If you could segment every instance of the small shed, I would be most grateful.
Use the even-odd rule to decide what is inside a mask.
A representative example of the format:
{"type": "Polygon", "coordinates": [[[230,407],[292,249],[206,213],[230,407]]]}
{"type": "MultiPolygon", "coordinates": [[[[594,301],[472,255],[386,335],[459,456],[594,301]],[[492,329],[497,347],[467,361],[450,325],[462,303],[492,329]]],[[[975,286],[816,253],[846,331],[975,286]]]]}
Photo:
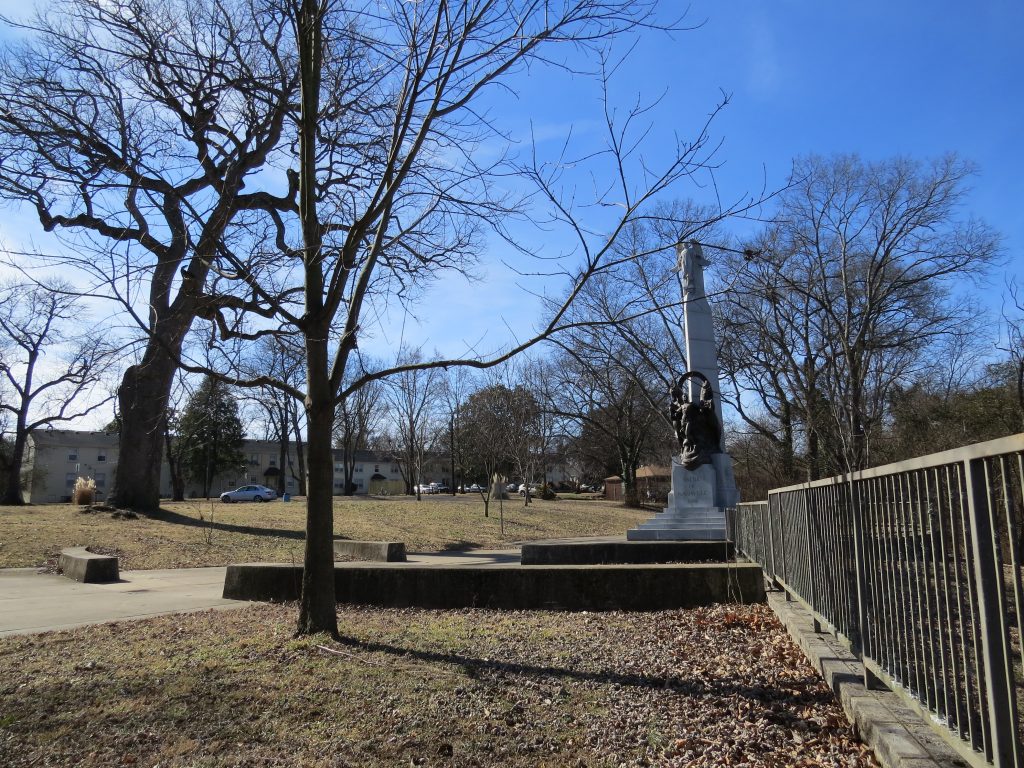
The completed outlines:
{"type": "Polygon", "coordinates": [[[623,490],[623,485],[621,476],[616,475],[604,479],[604,492],[606,500],[619,501],[623,501],[624,497],[623,490]]]}
{"type": "Polygon", "coordinates": [[[636,479],[639,498],[641,502],[665,502],[671,487],[671,467],[656,465],[647,465],[639,468],[636,473],[636,479]]]}
{"type": "MultiPolygon", "coordinates": [[[[648,465],[638,468],[636,475],[636,481],[639,501],[644,502],[664,502],[671,487],[671,467],[655,465],[648,465]]],[[[617,475],[605,479],[605,498],[614,501],[624,501],[623,478],[617,475]]]]}

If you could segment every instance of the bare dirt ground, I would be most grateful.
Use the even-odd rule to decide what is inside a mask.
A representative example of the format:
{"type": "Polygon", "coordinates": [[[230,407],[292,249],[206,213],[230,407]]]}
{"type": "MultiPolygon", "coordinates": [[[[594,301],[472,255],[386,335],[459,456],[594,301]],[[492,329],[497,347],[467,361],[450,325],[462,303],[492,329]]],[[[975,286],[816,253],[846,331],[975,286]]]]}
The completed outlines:
{"type": "MultiPolygon", "coordinates": [[[[305,506],[302,498],[287,502],[223,504],[218,501],[166,502],[160,513],[129,519],[114,518],[109,512],[84,513],[70,504],[0,508],[0,567],[32,567],[54,562],[62,547],[91,546],[119,556],[122,570],[210,566],[253,561],[302,562],[305,506]]],[[[535,500],[528,508],[517,498],[504,502],[505,530],[501,532],[498,504],[494,501],[486,519],[479,495],[425,496],[419,503],[413,497],[337,498],[335,504],[335,534],[351,539],[404,541],[408,551],[435,551],[473,547],[504,548],[518,541],[562,537],[620,534],[650,515],[646,511],[626,509],[617,503],[593,500],[535,500]]]]}
{"type": "Polygon", "coordinates": [[[832,696],[766,606],[726,606],[646,614],[408,610],[340,607],[339,622],[347,642],[291,637],[297,608],[290,605],[167,617],[0,641],[0,764],[7,766],[434,766],[877,766],[854,736],[832,696]]]}

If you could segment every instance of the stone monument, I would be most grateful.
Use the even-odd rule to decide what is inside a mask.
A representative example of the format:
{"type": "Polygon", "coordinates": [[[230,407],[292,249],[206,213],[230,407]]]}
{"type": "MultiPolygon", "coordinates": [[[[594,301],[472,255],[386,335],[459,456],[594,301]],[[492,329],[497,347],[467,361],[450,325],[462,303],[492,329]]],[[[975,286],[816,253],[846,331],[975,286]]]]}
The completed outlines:
{"type": "Polygon", "coordinates": [[[627,532],[627,540],[726,540],[726,509],[738,503],[739,495],[735,485],[731,459],[722,449],[721,434],[722,417],[718,378],[717,349],[710,306],[705,295],[703,269],[708,264],[698,242],[677,245],[677,271],[681,274],[684,305],[684,332],[689,369],[672,388],[671,418],[682,451],[672,459],[671,482],[672,487],[665,510],[627,532]],[[700,390],[695,389],[699,380],[700,390]]]}

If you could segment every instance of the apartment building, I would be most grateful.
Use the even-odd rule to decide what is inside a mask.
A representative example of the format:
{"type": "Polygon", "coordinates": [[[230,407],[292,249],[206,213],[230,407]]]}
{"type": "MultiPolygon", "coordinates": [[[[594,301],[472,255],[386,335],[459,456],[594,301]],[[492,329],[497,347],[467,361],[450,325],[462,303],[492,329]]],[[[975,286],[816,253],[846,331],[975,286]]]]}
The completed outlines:
{"type": "MultiPolygon", "coordinates": [[[[112,484],[118,461],[118,435],[113,433],[73,430],[39,430],[30,435],[25,463],[28,482],[25,498],[32,503],[56,503],[70,500],[77,477],[91,477],[95,481],[99,499],[104,500],[112,484]]],[[[261,484],[278,490],[282,474],[284,491],[291,494],[299,493],[299,469],[296,446],[292,443],[282,460],[279,442],[247,439],[240,448],[243,460],[238,468],[221,473],[211,483],[210,496],[248,484],[261,484]]],[[[405,483],[398,460],[388,453],[365,450],[357,452],[352,481],[354,494],[393,495],[405,493],[405,483]]],[[[451,487],[453,481],[449,457],[434,454],[425,458],[418,481],[425,484],[437,482],[451,487]]],[[[333,493],[342,496],[346,487],[342,451],[334,451],[333,493]]],[[[162,497],[169,498],[173,496],[169,467],[164,460],[161,467],[160,490],[162,497]]],[[[548,467],[547,481],[557,485],[569,479],[564,467],[548,467]]],[[[186,479],[185,498],[199,498],[203,495],[202,483],[186,479]]]]}
{"type": "MultiPolygon", "coordinates": [[[[112,484],[118,461],[118,435],[104,432],[72,430],[38,430],[29,437],[25,462],[27,482],[26,497],[30,503],[56,503],[70,500],[77,477],[90,477],[95,481],[99,500],[105,498],[112,484]]],[[[277,490],[282,474],[284,491],[295,495],[300,487],[296,445],[292,444],[282,461],[279,442],[247,439],[240,448],[244,460],[237,469],[220,473],[211,484],[211,497],[246,484],[261,484],[277,490]]],[[[356,494],[403,493],[405,487],[397,461],[385,454],[361,450],[357,455],[353,480],[356,494]]],[[[336,450],[334,468],[334,494],[341,495],[344,490],[344,468],[342,453],[336,450]]],[[[165,460],[161,467],[160,490],[162,497],[169,498],[173,495],[169,468],[165,460]]],[[[186,480],[185,498],[198,498],[203,494],[202,483],[186,480]]]]}

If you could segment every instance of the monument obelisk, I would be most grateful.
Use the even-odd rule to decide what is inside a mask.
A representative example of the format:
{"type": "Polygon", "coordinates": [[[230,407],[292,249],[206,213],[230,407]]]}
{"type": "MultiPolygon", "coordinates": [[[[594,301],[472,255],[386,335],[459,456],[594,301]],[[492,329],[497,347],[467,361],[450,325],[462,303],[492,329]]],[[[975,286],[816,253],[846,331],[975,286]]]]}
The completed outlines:
{"type": "Polygon", "coordinates": [[[711,310],[705,294],[703,268],[708,265],[699,242],[693,241],[677,245],[677,270],[680,274],[684,306],[684,331],[688,368],[673,389],[672,419],[679,437],[681,454],[672,458],[672,487],[665,510],[627,532],[627,540],[726,540],[726,509],[735,506],[739,499],[734,479],[731,458],[724,452],[721,440],[722,413],[718,377],[717,347],[711,310]],[[702,382],[698,393],[697,380],[702,382]]]}

